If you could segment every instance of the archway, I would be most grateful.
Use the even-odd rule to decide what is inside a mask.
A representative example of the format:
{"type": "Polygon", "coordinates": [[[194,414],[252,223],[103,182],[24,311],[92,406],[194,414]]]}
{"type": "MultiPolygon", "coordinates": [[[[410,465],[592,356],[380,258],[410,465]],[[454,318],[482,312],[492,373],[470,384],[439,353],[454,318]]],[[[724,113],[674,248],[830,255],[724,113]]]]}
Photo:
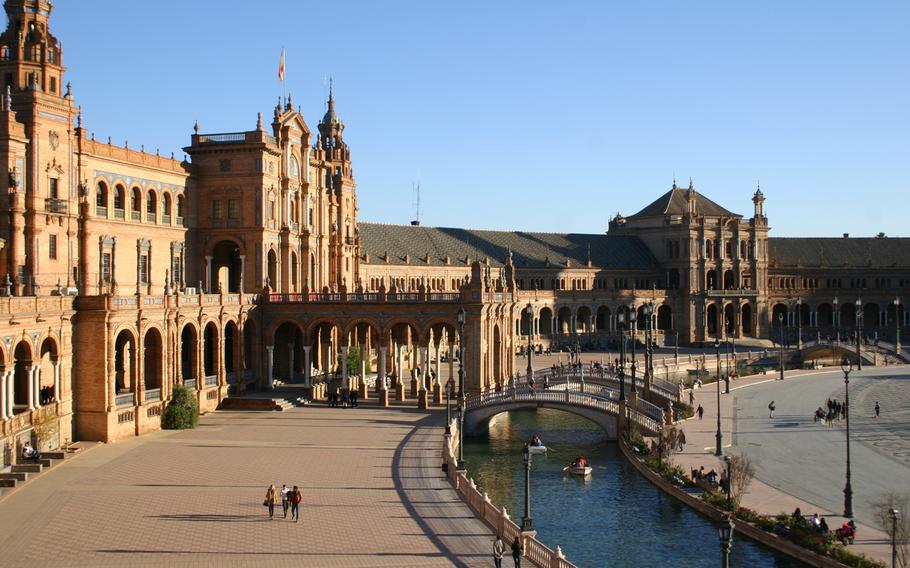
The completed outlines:
{"type": "Polygon", "coordinates": [[[502,385],[506,383],[505,377],[503,377],[503,358],[502,339],[500,329],[498,325],[494,325],[493,334],[492,354],[493,360],[493,375],[491,384],[485,386],[490,387],[496,385],[502,385]]]}
{"type": "Polygon", "coordinates": [[[222,291],[230,293],[237,293],[241,291],[241,277],[242,263],[240,257],[242,253],[235,242],[223,239],[212,248],[212,281],[208,292],[222,291]]]}
{"type": "Polygon", "coordinates": [[[609,323],[611,314],[609,307],[605,306],[599,306],[596,313],[595,324],[596,331],[600,332],[607,331],[609,327],[609,323]]]}
{"type": "Polygon", "coordinates": [[[717,325],[718,321],[718,310],[716,304],[712,303],[707,306],[706,317],[707,335],[712,336],[717,335],[718,327],[717,325]]]}
{"type": "Polygon", "coordinates": [[[847,303],[841,304],[840,313],[840,327],[845,328],[854,328],[856,324],[856,307],[854,303],[847,303]]]}
{"type": "MultiPolygon", "coordinates": [[[[162,388],[163,350],[161,333],[155,328],[151,328],[146,331],[143,343],[143,383],[146,394],[146,400],[149,400],[149,391],[162,388]]],[[[158,390],[158,399],[162,396],[158,390]]],[[[153,399],[155,393],[151,393],[153,399]]]]}
{"type": "Polygon", "coordinates": [[[592,310],[587,306],[582,306],[578,308],[576,315],[576,331],[579,333],[587,333],[593,331],[591,324],[592,310]]]}
{"type": "MultiPolygon", "coordinates": [[[[260,363],[259,354],[259,339],[257,332],[256,323],[251,319],[246,319],[243,325],[242,333],[243,337],[243,368],[244,372],[250,370],[257,378],[259,375],[259,367],[260,363]]],[[[240,379],[240,382],[247,382],[245,376],[240,379]]]]}
{"type": "Polygon", "coordinates": [[[672,310],[669,305],[664,304],[659,306],[657,309],[657,328],[660,330],[667,331],[673,329],[672,310]]]}
{"type": "Polygon", "coordinates": [[[278,262],[277,255],[274,250],[270,249],[267,256],[267,269],[268,285],[272,291],[278,291],[278,280],[277,276],[278,272],[278,262]]]}
{"type": "Polygon", "coordinates": [[[59,356],[56,342],[52,337],[48,337],[41,343],[40,354],[40,359],[37,367],[39,395],[38,399],[39,407],[52,403],[59,394],[55,392],[56,385],[55,374],[59,360],[59,356]]]}
{"type": "MultiPolygon", "coordinates": [[[[879,307],[877,303],[866,303],[863,308],[863,328],[869,331],[879,329],[879,307]]],[[[868,332],[867,335],[871,335],[868,332]]]]}
{"type": "Polygon", "coordinates": [[[724,328],[726,334],[731,335],[735,333],[736,322],[735,315],[736,310],[734,306],[731,302],[724,307],[724,328]]]}
{"type": "Polygon", "coordinates": [[[182,382],[189,388],[196,389],[196,381],[198,377],[198,340],[196,328],[190,324],[186,324],[183,328],[181,334],[180,353],[182,382]]]}
{"type": "Polygon", "coordinates": [[[717,276],[715,270],[708,270],[706,274],[706,290],[717,290],[717,276]]]}
{"type": "Polygon", "coordinates": [[[727,290],[731,290],[735,288],[734,275],[734,270],[729,269],[724,271],[723,278],[723,289],[727,290]]]}
{"type": "Polygon", "coordinates": [[[338,365],[338,355],[340,351],[340,330],[336,324],[329,322],[321,322],[309,331],[311,350],[312,364],[317,373],[325,375],[331,375],[341,371],[338,365]]]}
{"type": "Polygon", "coordinates": [[[290,256],[289,279],[290,277],[289,287],[288,291],[293,293],[298,291],[298,265],[297,256],[295,252],[291,251],[290,256]]]}
{"type": "Polygon", "coordinates": [[[834,323],[833,317],[834,313],[831,304],[823,303],[817,306],[817,327],[831,327],[834,323]]]}
{"type": "Polygon", "coordinates": [[[14,350],[13,405],[13,415],[28,412],[31,405],[29,398],[31,391],[29,384],[33,358],[31,346],[24,340],[18,343],[14,350]]]}
{"type": "Polygon", "coordinates": [[[569,307],[563,306],[557,311],[557,321],[558,333],[565,335],[570,333],[571,311],[569,307]]]}
{"type": "Polygon", "coordinates": [[[301,377],[305,366],[303,351],[303,333],[299,325],[293,322],[283,322],[276,330],[274,335],[273,368],[273,379],[277,378],[287,382],[297,382],[301,377]]]}
{"type": "Polygon", "coordinates": [[[809,327],[811,318],[810,317],[811,310],[809,305],[804,302],[800,302],[797,308],[796,315],[798,319],[799,324],[804,327],[809,327]]]}
{"type": "Polygon", "coordinates": [[[541,335],[548,336],[552,335],[553,323],[553,311],[548,307],[544,307],[540,309],[538,318],[539,320],[538,324],[541,335]]]}
{"type": "Polygon", "coordinates": [[[240,333],[237,324],[232,321],[228,321],[225,326],[224,331],[223,364],[228,382],[236,382],[236,373],[240,366],[240,333]]]}
{"type": "Polygon", "coordinates": [[[136,374],[136,350],[135,339],[132,333],[127,330],[122,330],[117,336],[115,343],[115,394],[119,395],[135,392],[136,374]]]}
{"type": "Polygon", "coordinates": [[[751,304],[747,303],[742,305],[741,310],[741,333],[746,336],[751,336],[753,327],[752,316],[752,309],[751,304]]]}
{"type": "Polygon", "coordinates": [[[206,386],[213,384],[213,378],[217,377],[218,368],[217,364],[218,340],[218,329],[214,322],[210,322],[204,327],[203,344],[203,368],[206,379],[206,386]]]}
{"type": "Polygon", "coordinates": [[[530,308],[526,305],[520,308],[518,320],[518,334],[527,337],[530,333],[531,327],[531,323],[533,320],[533,309],[528,309],[530,308]]]}
{"type": "Polygon", "coordinates": [[[389,348],[392,365],[391,369],[396,369],[391,373],[396,377],[400,377],[402,381],[412,378],[419,364],[416,346],[419,336],[417,328],[409,322],[400,322],[392,324],[389,328],[389,348]]]}

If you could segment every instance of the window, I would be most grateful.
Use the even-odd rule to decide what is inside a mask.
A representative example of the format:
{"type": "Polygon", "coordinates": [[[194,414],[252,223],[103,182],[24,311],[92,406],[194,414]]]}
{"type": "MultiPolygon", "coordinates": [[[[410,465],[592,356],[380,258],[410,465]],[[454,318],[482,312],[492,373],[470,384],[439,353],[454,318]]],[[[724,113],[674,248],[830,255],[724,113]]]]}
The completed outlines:
{"type": "Polygon", "coordinates": [[[51,93],[56,93],[57,91],[57,82],[56,77],[50,77],[50,89],[49,89],[51,93]]]}
{"type": "Polygon", "coordinates": [[[149,275],[148,254],[141,254],[139,257],[139,277],[141,283],[149,283],[149,275]]]}
{"type": "Polygon", "coordinates": [[[179,195],[177,198],[177,216],[181,218],[184,217],[184,204],[185,200],[183,196],[179,195]]]}
{"type": "Polygon", "coordinates": [[[275,201],[270,199],[269,204],[269,219],[273,221],[276,217],[275,208],[275,201]]]}
{"type": "Polygon", "coordinates": [[[101,265],[102,281],[105,283],[111,283],[111,253],[106,252],[101,255],[101,265]]]}
{"type": "Polygon", "coordinates": [[[107,186],[102,182],[100,182],[97,187],[96,198],[96,207],[101,208],[106,208],[107,204],[107,186]]]}
{"type": "Polygon", "coordinates": [[[220,200],[212,200],[212,219],[220,219],[222,216],[222,212],[223,202],[220,200]]]}
{"type": "Polygon", "coordinates": [[[182,271],[182,261],[179,255],[172,258],[171,277],[174,282],[178,284],[182,283],[183,279],[182,271]]]}
{"type": "Polygon", "coordinates": [[[58,199],[59,195],[58,182],[58,178],[49,178],[49,195],[51,199],[58,199]]]}
{"type": "Polygon", "coordinates": [[[239,218],[239,204],[238,200],[232,199],[228,201],[228,219],[235,219],[239,218]]]}
{"type": "Polygon", "coordinates": [[[291,155],[290,158],[290,173],[291,177],[295,178],[299,178],[300,170],[299,163],[295,156],[291,155]]]}
{"type": "Polygon", "coordinates": [[[52,233],[49,237],[49,247],[48,245],[49,257],[51,259],[57,259],[57,236],[52,233]]]}
{"type": "Polygon", "coordinates": [[[114,210],[123,210],[125,203],[125,193],[124,189],[121,185],[117,185],[115,189],[114,200],[114,210]]]}

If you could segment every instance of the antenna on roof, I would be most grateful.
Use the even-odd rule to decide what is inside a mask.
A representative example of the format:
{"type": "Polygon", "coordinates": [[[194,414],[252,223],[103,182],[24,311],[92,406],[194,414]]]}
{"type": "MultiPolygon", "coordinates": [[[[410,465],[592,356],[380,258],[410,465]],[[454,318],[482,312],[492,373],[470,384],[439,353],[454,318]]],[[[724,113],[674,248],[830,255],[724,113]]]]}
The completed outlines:
{"type": "Polygon", "coordinates": [[[420,226],[420,183],[412,183],[413,204],[415,211],[415,218],[411,222],[412,226],[420,226]]]}

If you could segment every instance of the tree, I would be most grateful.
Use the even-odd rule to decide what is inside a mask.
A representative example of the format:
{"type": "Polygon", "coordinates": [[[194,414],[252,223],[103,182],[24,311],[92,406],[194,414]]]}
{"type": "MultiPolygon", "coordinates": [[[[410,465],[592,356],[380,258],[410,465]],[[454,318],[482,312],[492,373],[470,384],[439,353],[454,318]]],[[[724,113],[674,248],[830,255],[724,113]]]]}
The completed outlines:
{"type": "Polygon", "coordinates": [[[199,416],[199,411],[194,392],[180,384],[175,385],[171,400],[168,404],[162,419],[162,429],[189,429],[193,428],[197,425],[199,416]]]}
{"type": "Polygon", "coordinates": [[[360,373],[362,360],[366,362],[366,372],[371,373],[371,365],[368,357],[364,359],[363,354],[358,347],[352,347],[348,349],[347,364],[348,373],[356,375],[360,373]]]}
{"type": "Polygon", "coordinates": [[[879,525],[890,537],[893,531],[891,510],[895,508],[899,513],[896,524],[896,547],[898,562],[897,566],[910,567],[910,524],[907,520],[907,516],[910,515],[910,493],[889,492],[881,495],[874,505],[879,525]]]}
{"type": "Polygon", "coordinates": [[[884,232],[880,232],[874,236],[876,237],[874,238],[881,239],[887,238],[887,236],[884,232]]]}
{"type": "Polygon", "coordinates": [[[750,458],[744,453],[739,455],[731,455],[729,459],[730,481],[729,479],[731,497],[733,501],[734,507],[738,507],[743,495],[750,484],[754,476],[754,468],[750,458]]]}

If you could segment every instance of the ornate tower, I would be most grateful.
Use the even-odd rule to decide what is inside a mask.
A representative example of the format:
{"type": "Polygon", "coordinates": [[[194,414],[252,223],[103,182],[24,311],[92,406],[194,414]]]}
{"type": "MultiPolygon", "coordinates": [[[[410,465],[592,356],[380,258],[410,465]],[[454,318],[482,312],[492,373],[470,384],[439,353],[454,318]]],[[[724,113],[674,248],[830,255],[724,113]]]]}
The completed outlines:
{"type": "Polygon", "coordinates": [[[357,217],[356,188],[351,167],[350,149],[343,139],[344,124],[335,112],[335,103],[332,91],[330,90],[328,109],[318,126],[319,134],[315,155],[321,169],[322,188],[326,198],[326,218],[328,222],[327,255],[327,281],[324,285],[333,290],[339,290],[343,287],[349,291],[356,289],[358,282],[359,237],[357,227],[357,217]]]}
{"type": "Polygon", "coordinates": [[[74,151],[73,122],[76,113],[69,87],[63,88],[63,55],[60,42],[51,34],[48,25],[52,4],[46,0],[6,0],[4,6],[8,19],[8,27],[0,36],[0,74],[4,91],[0,121],[0,160],[5,160],[8,173],[1,203],[4,210],[0,217],[0,237],[7,239],[0,268],[0,284],[10,277],[14,294],[48,294],[57,284],[69,286],[76,284],[77,248],[77,180],[70,175],[74,151]]]}

